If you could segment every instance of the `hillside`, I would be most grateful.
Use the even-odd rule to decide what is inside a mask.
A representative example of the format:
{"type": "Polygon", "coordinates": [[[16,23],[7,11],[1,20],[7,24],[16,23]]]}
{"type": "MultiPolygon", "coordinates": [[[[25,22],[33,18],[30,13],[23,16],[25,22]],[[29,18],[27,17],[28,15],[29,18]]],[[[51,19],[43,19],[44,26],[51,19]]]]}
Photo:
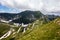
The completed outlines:
{"type": "Polygon", "coordinates": [[[55,15],[44,15],[44,14],[42,14],[40,11],[25,11],[17,14],[9,14],[7,13],[4,15],[4,14],[0,14],[0,20],[2,18],[3,20],[5,20],[5,16],[7,20],[10,20],[11,19],[12,21],[8,23],[5,23],[0,21],[0,40],[60,40],[60,34],[59,34],[60,33],[59,30],[60,30],[60,19],[59,16],[55,16],[55,15]],[[8,15],[8,18],[7,15],[8,15]],[[17,24],[17,23],[19,23],[17,24]],[[15,25],[14,25],[15,24],[15,25]],[[18,26],[17,26],[18,25],[18,26]]]}
{"type": "Polygon", "coordinates": [[[49,22],[48,24],[42,25],[41,28],[38,24],[38,26],[35,27],[37,28],[33,29],[33,31],[26,35],[18,39],[19,40],[60,40],[60,18],[59,18],[55,20],[51,22],[49,22]]]}
{"type": "Polygon", "coordinates": [[[10,26],[8,25],[6,25],[2,23],[0,23],[0,37],[7,32],[10,28],[10,26]]]}
{"type": "MultiPolygon", "coordinates": [[[[43,20],[38,20],[33,23],[30,25],[29,25],[27,29],[29,29],[25,31],[27,32],[23,33],[22,34],[22,30],[21,32],[22,28],[19,32],[20,33],[17,33],[13,35],[12,34],[8,37],[5,39],[1,39],[4,40],[60,40],[60,18],[58,18],[54,20],[44,24],[43,20]]],[[[17,32],[16,30],[15,32],[17,32]]],[[[21,26],[20,25],[20,27],[21,27],[21,26]]]]}
{"type": "Polygon", "coordinates": [[[9,37],[11,35],[16,31],[18,31],[16,30],[20,27],[16,27],[13,25],[12,25],[5,23],[0,23],[0,40],[4,39],[5,40],[5,38],[9,37]],[[13,27],[13,26],[14,26],[14,27],[13,27]]]}

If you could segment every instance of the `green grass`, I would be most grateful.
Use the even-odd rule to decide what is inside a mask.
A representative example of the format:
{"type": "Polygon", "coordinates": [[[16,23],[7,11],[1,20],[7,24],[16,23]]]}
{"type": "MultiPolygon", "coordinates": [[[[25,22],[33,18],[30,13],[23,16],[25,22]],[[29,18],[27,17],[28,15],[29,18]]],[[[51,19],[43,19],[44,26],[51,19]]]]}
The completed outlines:
{"type": "MultiPolygon", "coordinates": [[[[8,24],[4,23],[0,23],[0,38],[2,36],[10,30],[10,28],[16,29],[14,30],[17,31],[19,27],[12,27],[8,24]]],[[[12,34],[11,34],[6,40],[10,39],[12,36],[12,34]]],[[[1,39],[4,40],[5,40],[5,39],[1,39]]]]}
{"type": "Polygon", "coordinates": [[[16,40],[60,40],[60,24],[59,26],[56,22],[55,24],[53,20],[52,22],[51,22],[40,27],[41,26],[36,27],[33,31],[28,34],[24,36],[19,39],[16,40]]]}
{"type": "Polygon", "coordinates": [[[10,28],[11,27],[2,23],[0,23],[0,37],[7,32],[10,28]]]}
{"type": "MultiPolygon", "coordinates": [[[[34,27],[33,30],[30,30],[32,26],[33,23],[32,24],[28,26],[29,30],[26,30],[26,32],[24,34],[21,31],[18,34],[15,34],[17,36],[13,37],[12,33],[8,38],[2,40],[60,40],[60,26],[59,23],[57,21],[60,21],[60,18],[58,18],[57,20],[54,20],[45,24],[43,24],[41,25],[41,20],[36,22],[36,21],[34,23],[36,23],[34,27]]],[[[8,26],[5,25],[2,25],[0,24],[2,29],[3,28],[3,29],[0,30],[3,30],[4,33],[4,29],[7,31],[9,29],[8,26]],[[6,27],[5,26],[6,26],[6,27]],[[4,28],[3,27],[4,27],[4,28]],[[7,28],[8,28],[8,29],[7,28]]],[[[16,32],[18,28],[13,28],[16,29],[16,32]]],[[[2,31],[0,31],[2,33],[2,31]]]]}

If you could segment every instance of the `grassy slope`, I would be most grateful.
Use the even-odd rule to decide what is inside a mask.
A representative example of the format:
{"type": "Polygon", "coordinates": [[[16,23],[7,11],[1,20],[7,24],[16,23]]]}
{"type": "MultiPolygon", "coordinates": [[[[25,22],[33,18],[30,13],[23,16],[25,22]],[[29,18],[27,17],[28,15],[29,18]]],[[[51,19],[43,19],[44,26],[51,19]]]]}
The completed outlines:
{"type": "Polygon", "coordinates": [[[2,23],[0,23],[0,37],[7,32],[10,28],[11,27],[2,23]]]}
{"type": "MultiPolygon", "coordinates": [[[[19,27],[12,27],[8,24],[4,23],[0,23],[0,38],[2,36],[10,30],[10,28],[16,29],[15,30],[16,32],[19,27]]],[[[8,39],[6,39],[7,40],[11,37],[9,35],[8,39]]],[[[3,39],[1,40],[5,40],[5,39],[3,39]]]]}
{"type": "Polygon", "coordinates": [[[58,20],[55,20],[55,22],[53,21],[40,27],[39,25],[31,32],[28,34],[24,36],[17,40],[60,40],[60,25],[58,25],[57,21],[60,21],[60,19],[56,19],[58,20]]]}
{"type": "MultiPolygon", "coordinates": [[[[11,37],[13,36],[10,36],[6,39],[2,39],[5,40],[60,40],[60,26],[58,22],[56,21],[60,21],[60,18],[58,18],[58,19],[53,21],[46,24],[40,25],[42,23],[38,21],[37,23],[32,31],[31,30],[27,30],[25,34],[21,34],[21,32],[15,35],[17,35],[17,36],[13,38],[11,37]]],[[[10,29],[8,25],[4,24],[0,24],[0,36],[2,33],[2,35],[8,31],[10,29]],[[5,32],[4,33],[4,31],[5,31],[5,32]]],[[[31,24],[30,28],[32,26],[31,24]]]]}

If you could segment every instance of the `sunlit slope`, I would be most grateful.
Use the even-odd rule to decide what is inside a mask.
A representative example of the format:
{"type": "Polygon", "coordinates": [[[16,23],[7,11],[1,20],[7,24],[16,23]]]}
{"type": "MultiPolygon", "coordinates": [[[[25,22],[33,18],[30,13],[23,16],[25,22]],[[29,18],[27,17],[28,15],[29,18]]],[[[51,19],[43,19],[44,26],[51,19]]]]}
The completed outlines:
{"type": "MultiPolygon", "coordinates": [[[[57,19],[56,19],[50,22],[45,23],[45,21],[43,20],[38,20],[33,23],[29,26],[27,28],[26,32],[24,33],[21,31],[22,29],[19,31],[20,32],[13,35],[14,34],[12,34],[8,37],[4,39],[1,40],[60,40],[60,18],[59,18],[57,19]]],[[[0,26],[0,31],[1,29],[0,34],[1,36],[10,30],[11,26],[9,24],[1,23],[0,26]]],[[[17,31],[19,28],[20,27],[15,27],[17,28],[11,27],[15,30],[17,30],[13,32],[13,33],[16,32],[17,32],[17,31]]]]}
{"type": "Polygon", "coordinates": [[[37,28],[33,29],[33,31],[28,34],[24,36],[17,40],[60,40],[60,18],[59,18],[51,22],[49,22],[49,23],[44,25],[40,27],[39,25],[37,26],[35,27],[37,28]]]}
{"type": "Polygon", "coordinates": [[[14,25],[13,26],[9,24],[6,24],[6,23],[0,23],[0,38],[1,40],[11,40],[9,39],[12,34],[12,37],[13,37],[13,33],[15,33],[18,30],[19,27],[16,27],[14,25]],[[14,26],[14,27],[13,26],[14,26]],[[7,38],[7,39],[6,38],[7,38]]]}
{"type": "Polygon", "coordinates": [[[9,31],[10,27],[11,26],[1,23],[0,24],[0,37],[8,31],[9,31]]]}

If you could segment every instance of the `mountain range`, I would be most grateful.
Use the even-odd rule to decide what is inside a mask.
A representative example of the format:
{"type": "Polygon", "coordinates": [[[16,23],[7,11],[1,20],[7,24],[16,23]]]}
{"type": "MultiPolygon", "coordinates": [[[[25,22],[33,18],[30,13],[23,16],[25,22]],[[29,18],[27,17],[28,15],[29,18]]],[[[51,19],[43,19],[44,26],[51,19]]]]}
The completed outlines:
{"type": "Polygon", "coordinates": [[[17,23],[22,23],[26,24],[31,23],[38,19],[42,19],[51,21],[52,20],[58,17],[59,16],[51,15],[45,15],[43,14],[39,11],[31,11],[27,10],[25,11],[24,11],[20,13],[14,13],[16,14],[10,13],[0,13],[0,19],[7,20],[5,21],[13,20],[10,22],[17,23]]]}
{"type": "Polygon", "coordinates": [[[45,15],[41,13],[40,11],[28,11],[28,10],[27,11],[24,11],[20,13],[12,14],[12,13],[0,13],[0,20],[3,20],[4,22],[0,21],[0,40],[60,40],[60,16],[55,16],[55,15],[45,15]],[[9,23],[5,23],[5,22],[9,22],[9,23]],[[16,22],[18,26],[16,26],[16,22]],[[9,22],[10,19],[11,21],[9,22]],[[13,23],[13,24],[12,23],[13,23]],[[12,24],[12,25],[11,24],[12,24]],[[19,24],[19,25],[18,24],[19,24]],[[21,24],[21,25],[20,25],[21,24]]]}

